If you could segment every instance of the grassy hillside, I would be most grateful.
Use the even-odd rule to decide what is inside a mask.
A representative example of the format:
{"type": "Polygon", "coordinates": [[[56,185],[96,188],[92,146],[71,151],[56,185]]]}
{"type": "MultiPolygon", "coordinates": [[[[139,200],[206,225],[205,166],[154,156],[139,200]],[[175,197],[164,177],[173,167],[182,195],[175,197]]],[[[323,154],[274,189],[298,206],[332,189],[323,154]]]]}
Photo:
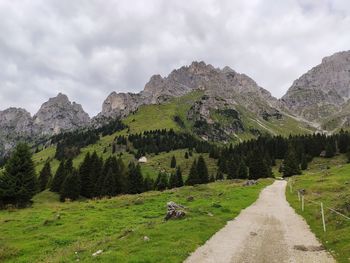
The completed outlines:
{"type": "Polygon", "coordinates": [[[169,190],[164,192],[150,192],[138,195],[129,195],[108,199],[60,203],[56,195],[47,191],[39,194],[33,199],[34,203],[32,208],[17,210],[0,211],[0,262],[72,262],[78,259],[82,262],[181,262],[193,251],[217,231],[225,225],[227,221],[237,216],[240,210],[250,205],[258,196],[261,189],[273,181],[265,179],[260,181],[258,185],[250,187],[242,187],[240,182],[232,182],[228,181],[169,190]],[[174,201],[185,206],[187,214],[184,219],[178,220],[162,221],[166,211],[165,205],[169,201],[174,201]],[[91,255],[100,249],[104,252],[95,258],[91,255]],[[195,201],[186,201],[189,196],[193,197],[195,201]],[[150,240],[144,241],[146,235],[150,240]]]}
{"type": "Polygon", "coordinates": [[[350,164],[346,164],[346,159],[343,155],[332,159],[316,158],[311,164],[309,169],[301,176],[296,176],[292,178],[292,184],[294,191],[301,189],[306,189],[305,199],[305,210],[301,212],[301,205],[295,192],[291,193],[287,188],[287,199],[296,211],[306,219],[312,230],[322,242],[327,249],[331,251],[340,263],[350,262],[350,221],[326,209],[325,210],[325,217],[327,230],[325,234],[323,230],[319,203],[322,201],[325,207],[333,208],[350,217],[350,164]]]}

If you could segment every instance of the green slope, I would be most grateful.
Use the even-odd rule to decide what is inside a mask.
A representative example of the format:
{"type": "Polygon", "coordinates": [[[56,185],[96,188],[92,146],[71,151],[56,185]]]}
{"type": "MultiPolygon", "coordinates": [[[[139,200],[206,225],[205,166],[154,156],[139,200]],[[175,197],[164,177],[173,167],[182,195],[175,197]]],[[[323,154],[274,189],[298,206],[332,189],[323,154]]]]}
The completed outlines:
{"type": "Polygon", "coordinates": [[[108,199],[60,203],[56,195],[47,191],[39,194],[34,198],[34,207],[28,209],[0,211],[0,262],[73,262],[79,260],[85,262],[181,262],[193,251],[226,224],[227,220],[233,219],[240,211],[254,202],[258,196],[261,189],[273,181],[265,179],[260,181],[259,185],[248,187],[242,187],[240,181],[234,182],[226,181],[192,187],[185,187],[162,192],[150,192],[138,195],[129,195],[108,199]],[[170,200],[186,206],[187,215],[183,220],[162,221],[166,211],[165,206],[170,200]],[[102,254],[97,257],[91,255],[98,250],[103,250],[102,254]],[[189,196],[193,197],[195,201],[186,201],[189,196]],[[150,241],[144,241],[144,236],[149,237],[150,241]]]}
{"type": "Polygon", "coordinates": [[[350,220],[342,217],[328,210],[327,207],[334,208],[338,211],[350,217],[350,164],[347,164],[345,156],[338,156],[332,159],[316,158],[311,164],[309,169],[301,176],[297,176],[293,177],[291,183],[294,190],[292,194],[287,188],[287,198],[292,206],[299,214],[305,218],[311,229],[322,242],[325,247],[336,257],[337,261],[341,263],[349,262],[350,256],[350,220]],[[295,192],[300,189],[306,189],[305,200],[305,210],[301,212],[301,205],[295,192]],[[325,210],[326,232],[323,231],[322,220],[320,210],[320,202],[324,202],[325,210]]]}

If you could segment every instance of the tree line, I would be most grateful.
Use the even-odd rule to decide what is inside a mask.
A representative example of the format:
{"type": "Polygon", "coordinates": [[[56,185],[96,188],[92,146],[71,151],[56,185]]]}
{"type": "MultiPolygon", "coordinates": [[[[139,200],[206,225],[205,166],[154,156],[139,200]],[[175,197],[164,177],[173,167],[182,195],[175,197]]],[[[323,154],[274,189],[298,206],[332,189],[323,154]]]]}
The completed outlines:
{"type": "MultiPolygon", "coordinates": [[[[96,152],[86,154],[84,159],[78,168],[74,168],[72,158],[64,158],[60,163],[56,172],[53,176],[50,165],[47,161],[37,177],[31,151],[28,145],[20,143],[6,163],[4,171],[0,175],[0,207],[12,204],[20,207],[29,203],[33,195],[48,188],[52,191],[59,193],[61,201],[68,199],[75,200],[81,196],[88,198],[109,197],[121,194],[135,194],[151,190],[162,190],[185,185],[194,185],[217,180],[241,178],[255,179],[268,177],[272,175],[271,169],[276,163],[276,159],[284,160],[279,168],[285,177],[299,174],[307,167],[309,162],[315,157],[322,156],[326,158],[330,158],[339,153],[343,153],[347,155],[350,162],[350,134],[346,130],[331,136],[319,134],[283,137],[279,136],[262,136],[255,140],[246,141],[235,146],[231,145],[226,147],[212,147],[210,143],[197,144],[181,133],[178,137],[173,131],[157,131],[135,136],[130,139],[140,149],[147,149],[143,143],[159,146],[159,150],[163,150],[161,141],[167,145],[164,149],[173,150],[180,146],[188,149],[185,154],[185,159],[192,155],[192,150],[205,151],[213,158],[217,159],[217,174],[209,176],[207,166],[202,155],[193,161],[190,171],[184,181],[181,169],[177,164],[175,157],[171,158],[170,165],[175,171],[170,175],[162,171],[158,175],[156,180],[142,175],[140,164],[131,162],[126,166],[122,159],[112,155],[104,161],[96,152]],[[165,138],[169,138],[172,143],[167,144],[165,138]]],[[[123,137],[119,137],[119,140],[130,140],[123,137]]]]}
{"type": "Polygon", "coordinates": [[[55,159],[62,160],[76,157],[80,153],[80,149],[89,145],[96,143],[100,139],[100,135],[104,136],[109,135],[126,128],[120,119],[115,119],[100,127],[96,129],[80,130],[73,131],[71,132],[67,132],[56,135],[51,138],[51,143],[56,144],[56,148],[55,159]]]}

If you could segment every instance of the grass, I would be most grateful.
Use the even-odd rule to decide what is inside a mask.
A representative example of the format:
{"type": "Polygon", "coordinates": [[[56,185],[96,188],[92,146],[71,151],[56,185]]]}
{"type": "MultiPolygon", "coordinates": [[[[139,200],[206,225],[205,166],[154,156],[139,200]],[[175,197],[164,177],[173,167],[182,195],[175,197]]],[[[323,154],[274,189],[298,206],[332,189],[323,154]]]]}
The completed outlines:
{"type": "Polygon", "coordinates": [[[39,194],[34,198],[34,204],[32,208],[17,210],[0,211],[0,262],[70,262],[78,260],[85,262],[181,262],[194,250],[201,245],[230,220],[237,216],[241,210],[254,202],[263,188],[272,182],[271,178],[260,181],[259,185],[248,187],[242,187],[241,182],[225,181],[191,187],[186,187],[160,192],[150,192],[139,195],[126,195],[110,199],[92,200],[83,200],[76,202],[59,203],[56,195],[46,191],[39,194]],[[184,219],[165,222],[163,218],[166,210],[165,206],[168,201],[174,201],[186,206],[187,215],[184,219]],[[101,249],[103,253],[95,258],[91,254],[101,249]],[[194,201],[187,201],[188,196],[194,196],[194,201]],[[150,241],[144,241],[144,236],[149,237],[150,241]]]}
{"type": "MultiPolygon", "coordinates": [[[[150,177],[155,178],[159,171],[165,171],[169,173],[173,172],[176,170],[170,167],[170,163],[172,156],[175,156],[177,162],[177,166],[180,166],[181,168],[184,179],[188,176],[190,168],[194,160],[198,158],[200,154],[194,152],[192,157],[189,157],[189,159],[185,159],[184,157],[186,150],[176,150],[166,153],[162,153],[158,155],[147,156],[148,162],[141,165],[142,170],[146,175],[148,170],[150,177]],[[155,172],[157,174],[152,174],[155,172]]],[[[200,155],[202,155],[206,162],[208,169],[210,175],[216,175],[217,171],[217,160],[210,158],[208,153],[204,153],[200,155]]]]}
{"type": "Polygon", "coordinates": [[[203,95],[203,91],[194,91],[184,96],[177,98],[175,98],[166,103],[162,104],[158,104],[146,105],[140,107],[137,112],[128,116],[124,121],[125,124],[129,126],[130,133],[138,133],[149,130],[164,129],[172,129],[176,131],[183,129],[189,128],[190,124],[187,119],[187,113],[194,102],[200,98],[203,95]],[[184,123],[184,127],[180,127],[174,120],[174,116],[179,116],[184,123]]]}
{"type": "Polygon", "coordinates": [[[305,200],[305,210],[301,212],[301,205],[295,192],[290,193],[289,188],[286,193],[288,200],[297,213],[303,216],[313,231],[323,244],[335,257],[337,261],[341,263],[350,262],[350,220],[346,220],[325,208],[325,216],[327,232],[323,231],[322,221],[319,202],[323,202],[324,206],[334,208],[350,217],[350,164],[346,164],[346,159],[343,155],[331,159],[317,158],[312,162],[309,169],[301,176],[296,176],[292,178],[292,184],[295,191],[302,189],[306,189],[305,200]],[[312,203],[308,200],[310,200],[317,203],[312,203]]]}

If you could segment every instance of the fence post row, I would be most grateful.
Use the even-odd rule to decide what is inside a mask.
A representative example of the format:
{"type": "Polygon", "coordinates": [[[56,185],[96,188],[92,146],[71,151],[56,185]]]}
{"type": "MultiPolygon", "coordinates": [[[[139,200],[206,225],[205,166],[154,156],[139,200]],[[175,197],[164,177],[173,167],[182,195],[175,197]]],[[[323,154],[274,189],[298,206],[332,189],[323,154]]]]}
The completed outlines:
{"type": "MultiPolygon", "coordinates": [[[[320,202],[320,207],[322,219],[323,229],[325,233],[326,231],[326,224],[325,219],[323,202],[320,202]]],[[[298,201],[300,202],[301,200],[301,207],[302,211],[304,211],[305,205],[305,201],[304,194],[301,194],[299,190],[297,191],[298,197],[298,201]]],[[[350,217],[347,216],[339,212],[332,208],[328,207],[325,208],[343,217],[348,220],[350,220],[350,217]]],[[[288,181],[291,194],[293,192],[292,187],[292,181],[290,178],[288,181]]],[[[315,202],[311,200],[308,200],[313,203],[318,204],[318,202],[315,202]]]]}

